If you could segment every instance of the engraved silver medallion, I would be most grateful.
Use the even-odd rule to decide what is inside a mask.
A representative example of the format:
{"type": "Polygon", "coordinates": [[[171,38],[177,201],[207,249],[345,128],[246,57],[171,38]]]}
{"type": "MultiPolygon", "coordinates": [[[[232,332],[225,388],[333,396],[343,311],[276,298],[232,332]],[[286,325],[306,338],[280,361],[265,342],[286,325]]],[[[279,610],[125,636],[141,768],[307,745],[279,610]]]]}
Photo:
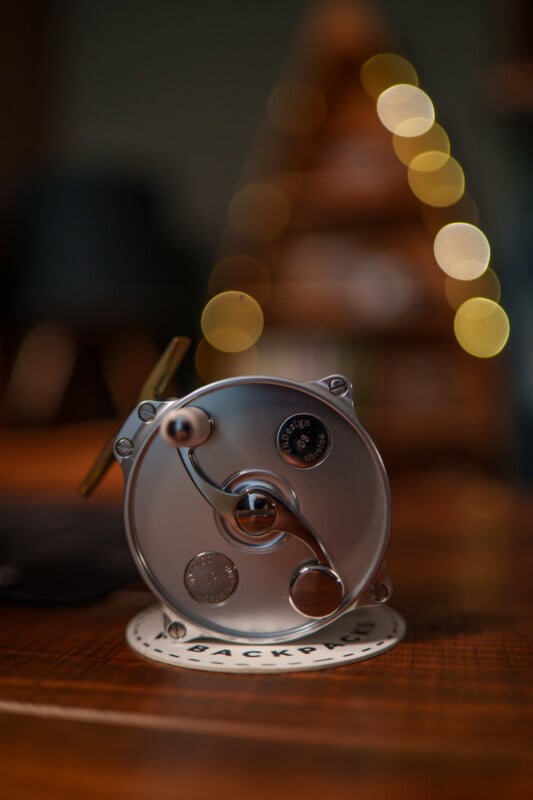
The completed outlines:
{"type": "Polygon", "coordinates": [[[219,552],[205,552],[197,555],[188,563],[184,576],[185,585],[192,598],[201,604],[221,604],[228,600],[233,594],[237,588],[239,579],[237,569],[231,559],[219,552]]]}
{"type": "Polygon", "coordinates": [[[326,458],[330,450],[331,438],[326,424],[316,416],[302,413],[292,415],[284,421],[277,431],[277,445],[281,456],[290,465],[301,468],[310,468],[318,465],[326,458]]]}

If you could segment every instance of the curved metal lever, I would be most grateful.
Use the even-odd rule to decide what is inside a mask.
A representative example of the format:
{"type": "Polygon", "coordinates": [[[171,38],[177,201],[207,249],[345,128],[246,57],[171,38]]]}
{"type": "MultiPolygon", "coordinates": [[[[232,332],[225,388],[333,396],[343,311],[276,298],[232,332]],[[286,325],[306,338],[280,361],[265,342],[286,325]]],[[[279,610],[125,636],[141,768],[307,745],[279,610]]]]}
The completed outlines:
{"type": "Polygon", "coordinates": [[[301,541],[311,550],[320,564],[333,569],[330,557],[307,521],[300,515],[295,514],[286,504],[277,491],[272,486],[266,494],[264,487],[249,487],[245,492],[235,493],[226,491],[209,480],[199,466],[194,454],[194,449],[178,448],[178,454],[186,470],[196,487],[211,506],[226,522],[229,526],[238,529],[242,534],[243,530],[236,517],[236,506],[248,496],[256,492],[265,497],[273,500],[275,510],[275,514],[269,527],[261,529],[261,533],[276,532],[288,534],[301,541]]]}

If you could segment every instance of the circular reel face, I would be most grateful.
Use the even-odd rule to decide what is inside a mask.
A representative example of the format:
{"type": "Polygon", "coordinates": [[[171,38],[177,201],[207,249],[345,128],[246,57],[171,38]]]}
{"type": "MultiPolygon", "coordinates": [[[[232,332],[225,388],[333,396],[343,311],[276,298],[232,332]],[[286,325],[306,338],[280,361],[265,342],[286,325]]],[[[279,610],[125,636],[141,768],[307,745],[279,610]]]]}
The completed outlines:
{"type": "Polygon", "coordinates": [[[383,560],[388,538],[390,511],[388,482],[377,450],[357,421],[349,401],[332,396],[323,384],[300,384],[273,378],[238,378],[209,385],[174,403],[163,405],[156,419],[141,426],[143,438],[127,474],[125,517],[130,545],[140,570],[167,612],[203,631],[230,640],[265,642],[288,641],[313,632],[354,606],[383,560]],[[166,413],[179,408],[200,408],[212,421],[212,434],[194,450],[195,469],[221,491],[241,497],[233,511],[233,522],[212,507],[186,470],[183,453],[163,440],[159,430],[166,413]],[[295,585],[301,591],[319,578],[341,594],[333,612],[301,613],[290,594],[295,585]],[[331,566],[320,566],[321,574],[307,575],[317,562],[305,541],[272,522],[277,503],[296,519],[304,519],[331,566]]]}

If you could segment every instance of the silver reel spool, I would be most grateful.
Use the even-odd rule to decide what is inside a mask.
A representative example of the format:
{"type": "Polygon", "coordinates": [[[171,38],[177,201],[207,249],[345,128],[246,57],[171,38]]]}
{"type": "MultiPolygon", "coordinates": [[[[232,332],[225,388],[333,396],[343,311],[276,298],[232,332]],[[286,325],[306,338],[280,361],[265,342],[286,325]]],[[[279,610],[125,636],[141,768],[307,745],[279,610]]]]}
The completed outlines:
{"type": "MultiPolygon", "coordinates": [[[[141,388],[138,405],[117,434],[106,443],[79,489],[85,497],[92,493],[116,457],[125,476],[124,516],[129,545],[141,575],[160,602],[161,612],[153,610],[133,620],[128,629],[129,644],[150,657],[196,667],[198,659],[189,655],[186,643],[194,639],[217,640],[267,647],[271,643],[305,641],[354,623],[354,614],[371,614],[372,620],[358,620],[357,636],[344,632],[339,641],[360,642],[360,635],[375,630],[376,641],[341,654],[340,658],[355,660],[394,646],[404,633],[404,621],[391,609],[368,608],[385,603],[392,591],[384,561],[389,535],[391,506],[388,482],[379,454],[355,415],[350,383],[337,374],[309,384],[263,376],[233,378],[210,384],[180,399],[162,399],[190,343],[186,337],[174,337],[141,388]],[[186,647],[185,654],[163,647],[161,636],[186,647]]],[[[219,661],[209,661],[198,668],[219,669],[219,661]]],[[[299,647],[299,653],[315,652],[316,645],[299,647]]],[[[242,653],[246,659],[258,656],[256,650],[242,653]]],[[[270,669],[273,664],[260,662],[257,670],[270,669]]],[[[328,656],[317,659],[317,665],[333,660],[328,656]]],[[[287,668],[301,668],[300,662],[287,663],[287,668]]],[[[324,649],[341,646],[327,642],[324,649]]]]}
{"type": "Polygon", "coordinates": [[[355,608],[384,603],[393,591],[383,563],[389,535],[391,508],[388,481],[380,456],[355,414],[349,382],[337,374],[309,384],[271,377],[239,377],[210,384],[178,400],[144,400],[126,420],[114,442],[114,452],[125,476],[124,518],[129,544],[140,573],[161,604],[166,634],[182,641],[205,637],[233,642],[272,643],[292,641],[314,633],[355,608]]]}

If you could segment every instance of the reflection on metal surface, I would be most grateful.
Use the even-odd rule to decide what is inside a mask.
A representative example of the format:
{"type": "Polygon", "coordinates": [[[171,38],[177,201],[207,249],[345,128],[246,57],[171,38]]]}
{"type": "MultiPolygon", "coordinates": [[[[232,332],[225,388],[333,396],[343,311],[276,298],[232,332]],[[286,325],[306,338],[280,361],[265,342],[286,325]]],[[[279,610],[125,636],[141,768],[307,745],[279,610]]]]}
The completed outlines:
{"type": "Polygon", "coordinates": [[[165,440],[174,446],[191,448],[202,444],[210,437],[212,430],[212,422],[208,414],[200,408],[192,407],[187,408],[180,408],[166,415],[161,426],[161,433],[165,440]]]}
{"type": "Polygon", "coordinates": [[[246,531],[239,523],[236,508],[240,505],[242,509],[246,504],[246,499],[248,495],[262,494],[266,505],[274,515],[274,522],[275,530],[281,534],[286,534],[299,540],[307,546],[320,563],[331,567],[331,561],[324,545],[301,514],[290,508],[279,494],[275,486],[268,487],[268,494],[260,487],[249,486],[238,494],[229,492],[212,482],[201,470],[193,450],[178,451],[187,472],[200,493],[218,515],[219,514],[230,528],[237,526],[240,532],[246,531]]]}
{"type": "Polygon", "coordinates": [[[276,504],[272,497],[265,492],[256,491],[247,491],[236,503],[234,512],[235,520],[239,528],[244,532],[255,536],[269,532],[275,524],[277,513],[276,504]]]}

